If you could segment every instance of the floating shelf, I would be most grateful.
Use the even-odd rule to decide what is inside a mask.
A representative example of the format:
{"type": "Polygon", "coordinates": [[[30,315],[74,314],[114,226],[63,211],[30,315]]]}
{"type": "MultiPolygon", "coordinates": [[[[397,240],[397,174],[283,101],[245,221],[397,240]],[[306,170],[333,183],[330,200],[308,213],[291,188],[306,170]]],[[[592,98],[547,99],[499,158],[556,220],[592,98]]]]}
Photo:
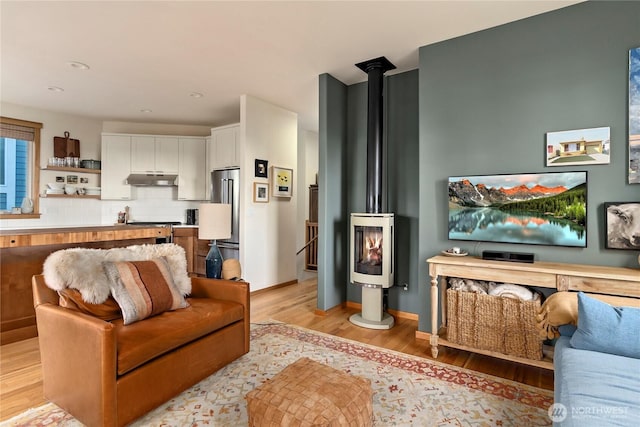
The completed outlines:
{"type": "Polygon", "coordinates": [[[101,170],[99,169],[78,168],[70,167],[47,166],[46,168],[42,168],[42,170],[56,171],[67,172],[83,173],[94,174],[101,174],[101,170]]]}
{"type": "Polygon", "coordinates": [[[57,194],[49,194],[42,196],[42,195],[39,197],[44,198],[73,198],[92,199],[99,199],[102,197],[99,195],[77,195],[57,194]]]}

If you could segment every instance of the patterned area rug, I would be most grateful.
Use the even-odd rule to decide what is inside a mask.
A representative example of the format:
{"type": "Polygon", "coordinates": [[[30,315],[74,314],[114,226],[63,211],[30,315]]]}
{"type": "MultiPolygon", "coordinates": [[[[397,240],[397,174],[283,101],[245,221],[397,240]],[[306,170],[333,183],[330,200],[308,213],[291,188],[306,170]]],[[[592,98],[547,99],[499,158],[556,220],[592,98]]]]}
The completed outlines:
{"type": "MultiPolygon", "coordinates": [[[[252,326],[250,352],[135,422],[132,426],[247,426],[246,394],[301,357],[307,357],[330,366],[371,380],[374,394],[374,426],[402,426],[409,425],[437,427],[446,426],[541,426],[552,425],[547,410],[553,402],[552,392],[456,367],[284,324],[265,323],[252,326]]],[[[45,404],[4,422],[0,426],[82,426],[79,422],[53,404],[45,404]]]]}

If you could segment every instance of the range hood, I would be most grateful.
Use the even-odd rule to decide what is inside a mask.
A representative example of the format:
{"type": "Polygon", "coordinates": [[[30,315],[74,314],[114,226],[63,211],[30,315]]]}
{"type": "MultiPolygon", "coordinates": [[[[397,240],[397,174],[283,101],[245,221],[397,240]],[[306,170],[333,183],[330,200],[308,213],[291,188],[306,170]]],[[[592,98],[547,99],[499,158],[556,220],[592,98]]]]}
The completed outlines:
{"type": "Polygon", "coordinates": [[[177,175],[173,174],[130,174],[127,178],[126,183],[130,185],[137,186],[176,186],[177,175]]]}

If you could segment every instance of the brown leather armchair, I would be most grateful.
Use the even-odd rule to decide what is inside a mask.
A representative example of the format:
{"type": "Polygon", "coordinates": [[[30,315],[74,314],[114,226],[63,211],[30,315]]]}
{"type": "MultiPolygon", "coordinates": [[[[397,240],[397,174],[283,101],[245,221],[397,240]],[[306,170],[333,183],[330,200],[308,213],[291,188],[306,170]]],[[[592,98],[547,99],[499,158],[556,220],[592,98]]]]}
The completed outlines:
{"type": "Polygon", "coordinates": [[[249,351],[249,284],[245,282],[192,278],[192,293],[188,299],[190,307],[168,312],[125,326],[122,319],[105,321],[91,315],[59,306],[59,293],[48,288],[42,275],[35,275],[32,281],[41,356],[45,397],[88,426],[120,426],[131,422],[249,351]]]}

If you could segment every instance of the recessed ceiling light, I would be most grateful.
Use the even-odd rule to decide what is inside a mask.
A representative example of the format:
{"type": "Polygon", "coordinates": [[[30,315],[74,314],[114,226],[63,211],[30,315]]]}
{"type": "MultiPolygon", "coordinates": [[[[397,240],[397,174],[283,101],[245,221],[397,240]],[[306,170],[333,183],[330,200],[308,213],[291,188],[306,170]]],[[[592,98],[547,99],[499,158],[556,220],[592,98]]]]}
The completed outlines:
{"type": "Polygon", "coordinates": [[[50,86],[47,88],[49,91],[56,92],[64,92],[64,89],[60,87],[54,86],[50,86]]]}
{"type": "Polygon", "coordinates": [[[83,70],[87,70],[91,68],[86,64],[79,62],[75,61],[71,61],[67,63],[69,64],[68,65],[73,68],[83,70]]]}
{"type": "Polygon", "coordinates": [[[153,111],[150,109],[141,109],[140,112],[145,113],[150,113],[153,111]]]}
{"type": "Polygon", "coordinates": [[[195,98],[202,98],[204,95],[201,93],[197,92],[193,92],[189,94],[190,97],[195,98]]]}

